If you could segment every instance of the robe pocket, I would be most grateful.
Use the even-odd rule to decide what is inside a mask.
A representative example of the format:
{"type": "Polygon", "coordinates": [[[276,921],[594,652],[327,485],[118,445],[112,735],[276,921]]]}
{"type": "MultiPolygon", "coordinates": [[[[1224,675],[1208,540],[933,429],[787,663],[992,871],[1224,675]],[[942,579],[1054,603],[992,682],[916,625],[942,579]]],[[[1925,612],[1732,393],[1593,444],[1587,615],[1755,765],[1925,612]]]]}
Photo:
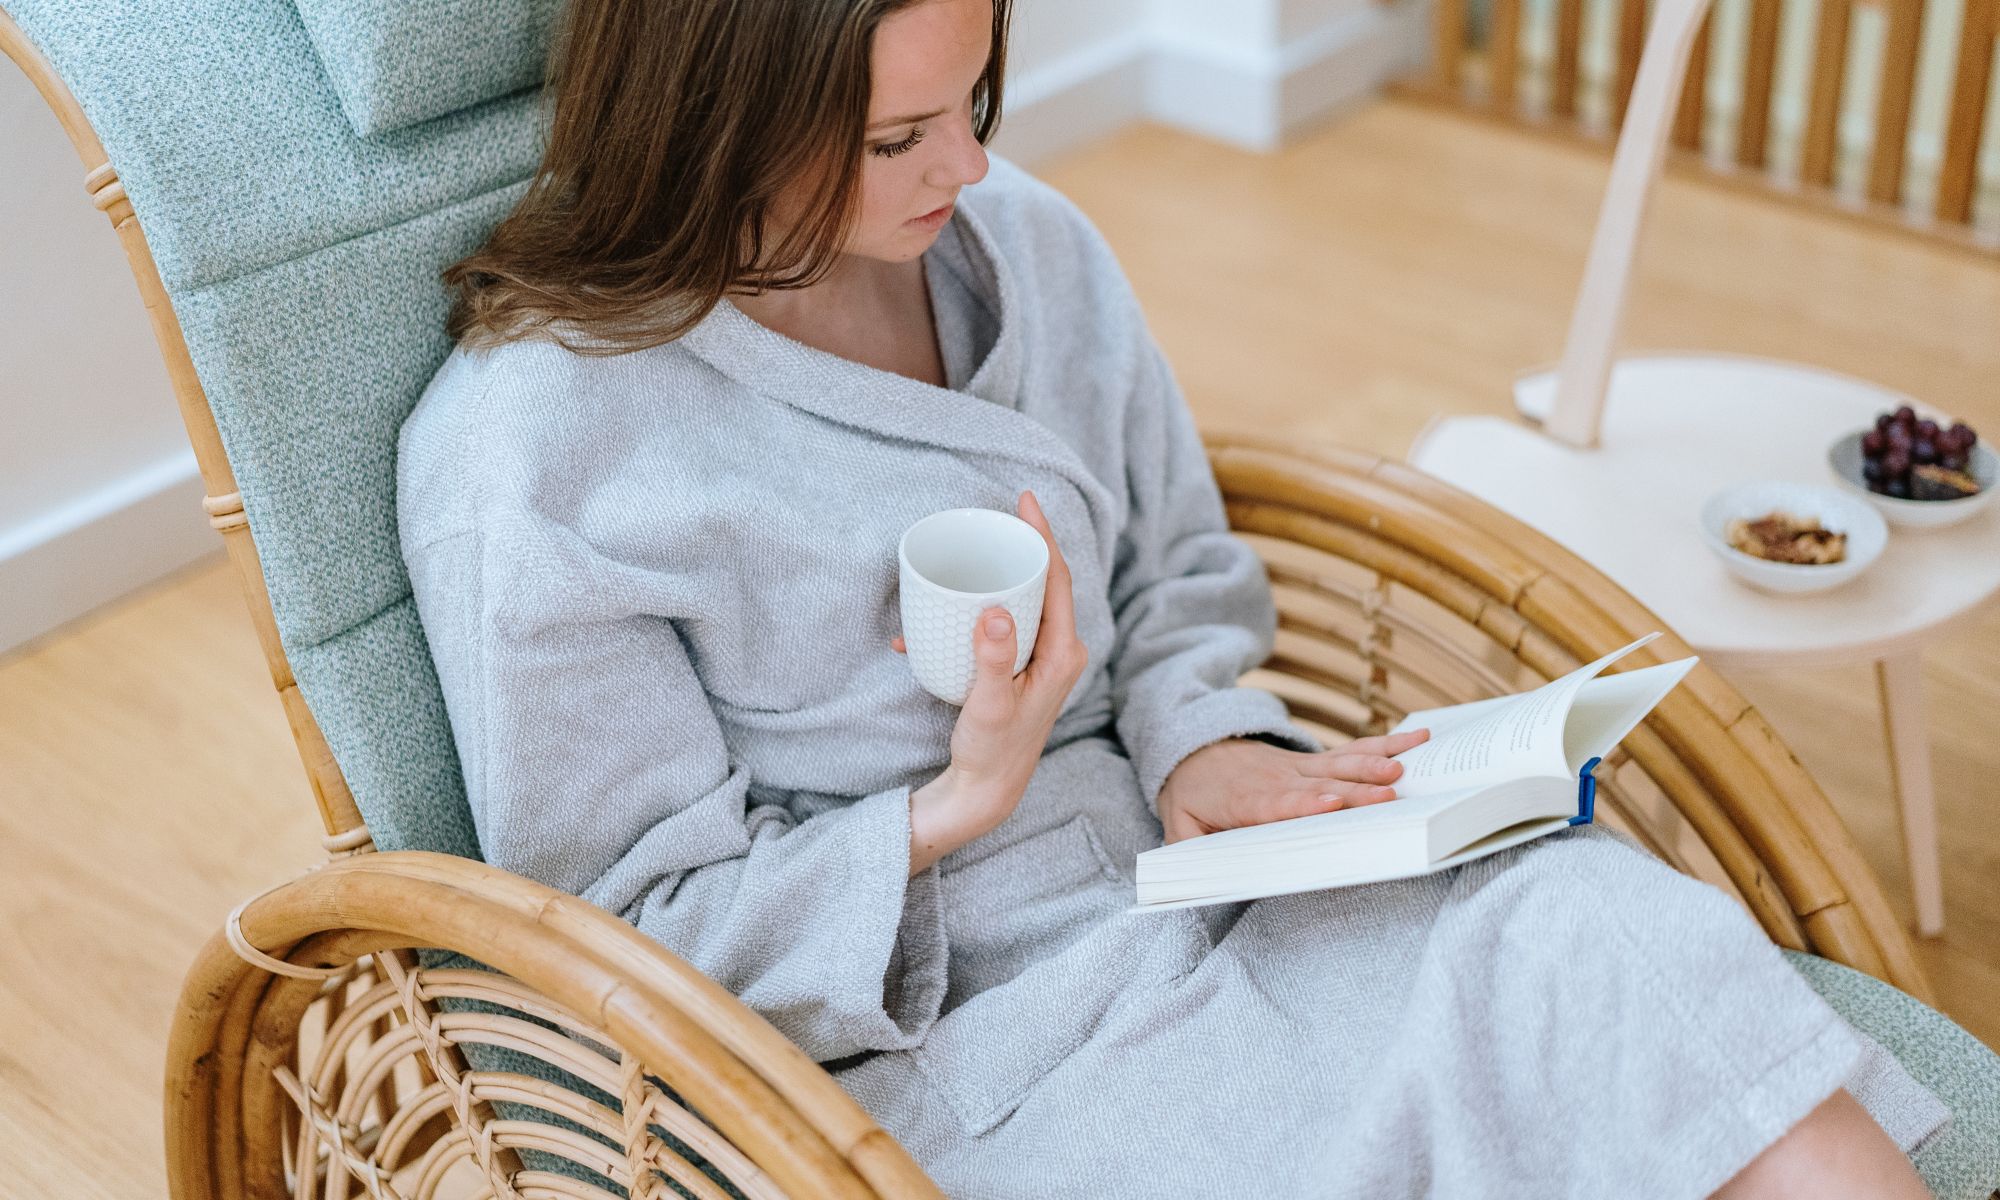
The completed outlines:
{"type": "Polygon", "coordinates": [[[1020,840],[954,873],[991,874],[993,882],[969,891],[984,904],[1073,898],[1058,923],[1067,942],[1020,967],[997,984],[975,992],[940,1017],[912,1053],[914,1062],[969,1136],[983,1135],[1013,1113],[1044,1077],[1088,1042],[1110,1012],[1124,1005],[1143,1002],[1193,970],[1211,948],[1207,927],[1191,909],[1129,914],[1130,884],[1116,871],[1081,813],[1064,824],[1020,840]],[[1052,869],[1037,877],[1036,864],[1052,869]]]}
{"type": "Polygon", "coordinates": [[[1110,911],[1113,890],[1133,887],[1114,864],[1086,814],[1078,812],[1064,822],[983,851],[974,858],[940,862],[940,883],[952,939],[969,945],[986,943],[1001,935],[1005,926],[1032,926],[1038,921],[1068,922],[1078,915],[1110,911]]]}

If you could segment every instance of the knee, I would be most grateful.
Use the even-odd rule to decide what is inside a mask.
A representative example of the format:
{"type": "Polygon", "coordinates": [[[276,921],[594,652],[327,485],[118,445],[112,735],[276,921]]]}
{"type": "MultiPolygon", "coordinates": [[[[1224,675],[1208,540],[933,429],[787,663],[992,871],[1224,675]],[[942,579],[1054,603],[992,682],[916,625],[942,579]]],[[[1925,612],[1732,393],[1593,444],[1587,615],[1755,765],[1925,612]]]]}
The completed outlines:
{"type": "Polygon", "coordinates": [[[1714,1193],[1717,1200],[1833,1194],[1911,1200],[1928,1200],[1930,1192],[1908,1159],[1851,1093],[1840,1087],[1714,1193]]]}

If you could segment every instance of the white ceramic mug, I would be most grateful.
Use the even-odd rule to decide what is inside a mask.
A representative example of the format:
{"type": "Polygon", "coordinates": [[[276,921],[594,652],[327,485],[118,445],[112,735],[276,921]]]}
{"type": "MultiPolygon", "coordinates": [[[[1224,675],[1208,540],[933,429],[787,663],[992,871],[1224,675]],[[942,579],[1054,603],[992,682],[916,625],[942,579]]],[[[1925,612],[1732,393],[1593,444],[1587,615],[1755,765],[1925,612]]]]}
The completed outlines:
{"type": "Polygon", "coordinates": [[[1034,526],[1011,513],[985,508],[952,508],[933,513],[909,525],[899,540],[900,589],[899,602],[906,655],[918,683],[941,700],[963,705],[978,673],[973,641],[976,619],[985,609],[999,605],[1012,614],[1017,646],[1013,671],[1018,673],[1030,659],[1039,626],[1050,558],[1046,541],[1034,526]]]}

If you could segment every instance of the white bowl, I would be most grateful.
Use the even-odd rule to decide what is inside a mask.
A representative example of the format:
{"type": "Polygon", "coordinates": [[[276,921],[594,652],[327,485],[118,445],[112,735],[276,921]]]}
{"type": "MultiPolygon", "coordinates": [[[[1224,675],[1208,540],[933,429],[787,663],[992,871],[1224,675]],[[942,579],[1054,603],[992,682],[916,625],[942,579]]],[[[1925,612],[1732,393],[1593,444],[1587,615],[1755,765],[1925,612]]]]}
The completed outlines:
{"type": "Polygon", "coordinates": [[[1711,496],[1702,508],[1700,522],[1704,541],[1733,575],[1748,584],[1773,592],[1794,594],[1824,591],[1851,580],[1879,558],[1886,544],[1888,532],[1882,516],[1860,499],[1834,487],[1779,481],[1755,481],[1734,485],[1711,496]],[[1726,530],[1731,519],[1759,517],[1776,509],[1801,517],[1817,517],[1822,527],[1847,534],[1844,558],[1835,564],[1805,564],[1773,562],[1736,550],[1728,544],[1726,530]]]}
{"type": "Polygon", "coordinates": [[[2000,456],[1983,439],[1975,443],[1966,470],[1980,485],[1981,490],[1973,495],[1951,500],[1926,500],[1904,499],[1868,491],[1862,472],[1861,439],[1868,430],[1859,430],[1843,436],[1828,448],[1828,463],[1836,479],[1882,513],[1891,523],[1910,528],[1935,528],[1954,524],[1984,509],[2000,486],[2000,456]]]}

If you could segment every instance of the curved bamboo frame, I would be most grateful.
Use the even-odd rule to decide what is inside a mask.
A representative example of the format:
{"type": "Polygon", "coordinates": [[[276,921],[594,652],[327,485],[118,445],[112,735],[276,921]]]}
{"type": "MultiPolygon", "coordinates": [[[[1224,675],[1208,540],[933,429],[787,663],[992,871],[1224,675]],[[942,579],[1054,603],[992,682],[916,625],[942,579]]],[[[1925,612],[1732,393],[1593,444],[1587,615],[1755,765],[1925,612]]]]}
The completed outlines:
{"type": "MultiPolygon", "coordinates": [[[[1302,449],[1295,438],[1205,433],[1232,527],[1260,545],[1280,607],[1280,645],[1253,681],[1282,694],[1298,718],[1346,737],[1385,728],[1415,704],[1398,703],[1391,687],[1399,673],[1417,676],[1425,704],[1448,703],[1511,690],[1567,671],[1654,629],[1668,632],[1621,666],[1640,666],[1693,653],[1653,612],[1561,545],[1477,498],[1399,462],[1335,448],[1302,449]],[[1363,620],[1359,634],[1329,618],[1329,610],[1363,620]],[[1398,613],[1391,596],[1412,596],[1414,613],[1398,613]],[[1336,564],[1362,577],[1359,585],[1333,577],[1336,564]],[[1460,637],[1440,636],[1456,622],[1460,637]]],[[[1934,992],[1874,873],[1819,787],[1759,713],[1719,673],[1701,663],[1608,759],[1607,806],[1673,864],[1735,893],[1777,943],[1852,965],[1934,1005],[1934,992]],[[1665,800],[1642,814],[1642,789],[1665,800]]]]}
{"type": "MultiPolygon", "coordinates": [[[[169,1042],[166,1101],[169,1178],[174,1197],[432,1195],[455,1170],[470,1170],[479,1195],[592,1197],[608,1194],[567,1176],[523,1169],[521,1150],[541,1149],[596,1168],[642,1196],[667,1195],[666,1176],[700,1197],[726,1194],[648,1127],[656,1123],[702,1154],[748,1196],[935,1197],[939,1193],[904,1151],[817,1064],[733,996],[612,913],[478,862],[419,852],[376,853],[351,793],[291,675],[231,466],[142,230],[93,129],[49,63],[0,9],[0,47],[33,81],[78,148],[91,201],[112,220],[145,302],[208,492],[204,505],[230,552],[327,834],[330,863],[243,904],[190,968],[169,1042]],[[531,1077],[470,1070],[460,1046],[482,1040],[543,1058],[619,1097],[625,1115],[531,1077]],[[598,1132],[598,1141],[544,1123],[498,1120],[494,1102],[534,1103],[598,1132]],[[493,969],[481,972],[420,969],[416,947],[452,949],[493,969]],[[441,997],[480,998],[517,1015],[446,1012],[441,997]]],[[[1282,695],[1299,721],[1332,737],[1382,729],[1408,709],[1519,689],[1665,625],[1594,569],[1505,513],[1398,463],[1338,449],[1302,450],[1290,439],[1204,433],[1232,526],[1265,557],[1281,616],[1274,656],[1244,679],[1282,695]]],[[[1673,864],[1734,894],[1780,945],[1812,951],[1884,979],[1930,1004],[1935,996],[1870,869],[1819,789],[1756,711],[1716,673],[1700,666],[1605,763],[1599,812],[1673,864]]],[[[1688,653],[1670,633],[1639,654],[1634,665],[1688,653]]]]}
{"type": "Polygon", "coordinates": [[[655,1166],[696,1191],[723,1194],[644,1128],[639,1113],[698,1148],[749,1196],[941,1197],[911,1158],[806,1054],[727,991],[618,917],[588,902],[476,861],[426,852],[351,852],[251,900],[202,950],[187,977],[169,1041],[167,1089],[168,1162],[175,1197],[341,1195],[345,1177],[410,1196],[432,1196],[455,1160],[469,1159],[495,1195],[604,1195],[566,1176],[522,1170],[517,1152],[526,1146],[561,1154],[630,1185],[635,1174],[655,1166]],[[530,1076],[470,1071],[458,1049],[466,1040],[506,1045],[573,1072],[621,1098],[626,1116],[530,1076]],[[498,1121],[486,1105],[507,1098],[567,1115],[624,1146],[619,1153],[537,1121],[498,1121]],[[561,1027],[554,1032],[509,1015],[439,1012],[435,1002],[446,994],[488,1000],[561,1027]],[[492,970],[417,970],[408,948],[453,948],[492,970]],[[651,1085],[656,1075],[700,1116],[651,1085]],[[403,1059],[420,1068],[397,1078],[403,1059]]]}
{"type": "Polygon", "coordinates": [[[133,210],[107,154],[77,101],[53,68],[0,4],[0,50],[20,67],[56,115],[86,167],[84,186],[93,204],[110,219],[126,255],[164,361],[205,487],[204,510],[222,538],[245,591],[250,618],[298,747],[324,828],[331,837],[365,827],[348,785],[298,689],[280,639],[261,566],[236,480],[169,297],[133,210]]]}

